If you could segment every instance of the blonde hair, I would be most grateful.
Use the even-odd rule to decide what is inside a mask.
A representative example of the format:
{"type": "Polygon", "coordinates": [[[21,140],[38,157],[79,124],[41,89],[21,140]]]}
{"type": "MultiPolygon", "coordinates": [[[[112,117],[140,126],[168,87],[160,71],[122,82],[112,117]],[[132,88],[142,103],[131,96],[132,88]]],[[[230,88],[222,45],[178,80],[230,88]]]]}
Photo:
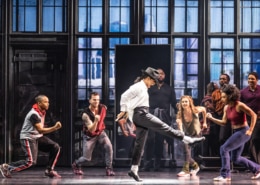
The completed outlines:
{"type": "Polygon", "coordinates": [[[181,105],[181,103],[182,99],[187,98],[189,102],[190,106],[191,109],[193,114],[196,115],[194,114],[199,113],[198,109],[195,107],[192,97],[187,95],[183,95],[180,99],[179,104],[177,108],[178,108],[177,117],[177,119],[182,119],[183,117],[183,109],[181,105]]]}

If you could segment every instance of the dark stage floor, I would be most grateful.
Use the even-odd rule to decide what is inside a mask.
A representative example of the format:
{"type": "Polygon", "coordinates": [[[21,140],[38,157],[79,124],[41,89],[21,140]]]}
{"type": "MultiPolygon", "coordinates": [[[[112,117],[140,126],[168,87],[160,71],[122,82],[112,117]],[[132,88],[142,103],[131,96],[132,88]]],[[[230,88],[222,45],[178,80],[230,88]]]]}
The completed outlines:
{"type": "Polygon", "coordinates": [[[219,174],[217,170],[213,171],[209,171],[203,170],[198,173],[197,176],[185,177],[179,178],[175,175],[182,169],[178,168],[172,169],[166,168],[158,172],[139,172],[140,177],[143,179],[143,182],[137,182],[131,178],[127,174],[128,168],[115,168],[116,176],[110,177],[105,176],[105,172],[104,168],[87,167],[83,169],[85,174],[82,176],[77,176],[73,174],[71,168],[57,167],[56,171],[57,170],[62,177],[61,179],[54,179],[48,178],[43,176],[44,167],[35,167],[24,171],[12,174],[12,178],[8,179],[1,176],[0,184],[13,184],[17,185],[28,184],[49,184],[53,185],[62,184],[73,184],[77,185],[82,184],[97,184],[106,185],[110,184],[113,185],[120,184],[124,185],[133,184],[139,184],[137,185],[146,184],[154,185],[156,184],[161,185],[165,184],[178,185],[202,185],[217,184],[222,185],[227,184],[238,185],[236,184],[247,185],[260,185],[260,179],[256,180],[251,180],[252,174],[245,171],[241,171],[237,173],[232,173],[232,178],[231,182],[215,182],[211,179],[218,176],[219,174]]]}

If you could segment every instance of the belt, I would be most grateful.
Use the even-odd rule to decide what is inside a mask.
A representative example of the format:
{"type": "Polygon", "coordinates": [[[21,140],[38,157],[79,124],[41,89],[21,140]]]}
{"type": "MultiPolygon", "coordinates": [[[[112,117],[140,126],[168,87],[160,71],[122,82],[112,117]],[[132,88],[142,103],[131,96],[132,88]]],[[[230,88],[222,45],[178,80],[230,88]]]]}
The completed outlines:
{"type": "Polygon", "coordinates": [[[134,112],[140,111],[140,110],[144,111],[148,113],[149,111],[149,107],[143,106],[139,107],[136,107],[134,110],[134,112]]]}

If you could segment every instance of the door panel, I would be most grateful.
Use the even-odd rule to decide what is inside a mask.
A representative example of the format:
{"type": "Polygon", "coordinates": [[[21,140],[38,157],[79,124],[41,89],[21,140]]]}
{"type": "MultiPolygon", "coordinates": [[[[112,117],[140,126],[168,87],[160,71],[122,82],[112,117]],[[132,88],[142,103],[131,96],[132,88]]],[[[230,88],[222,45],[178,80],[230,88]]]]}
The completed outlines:
{"type": "MultiPolygon", "coordinates": [[[[24,159],[24,155],[20,147],[20,143],[19,136],[22,125],[25,117],[28,112],[31,108],[35,101],[34,99],[37,95],[42,94],[47,95],[50,101],[50,106],[47,112],[46,117],[46,126],[52,126],[58,120],[62,121],[61,113],[62,111],[61,102],[62,96],[62,84],[60,81],[62,74],[60,69],[62,65],[59,61],[65,61],[63,60],[57,60],[56,54],[52,52],[37,50],[16,50],[14,60],[14,83],[15,91],[14,102],[17,104],[14,107],[14,125],[12,130],[13,138],[12,142],[14,150],[12,159],[15,160],[24,159]]],[[[50,137],[61,145],[62,145],[62,141],[60,137],[60,130],[48,135],[50,137]]],[[[40,152],[38,162],[39,165],[45,164],[48,159],[46,154],[40,152]]]]}

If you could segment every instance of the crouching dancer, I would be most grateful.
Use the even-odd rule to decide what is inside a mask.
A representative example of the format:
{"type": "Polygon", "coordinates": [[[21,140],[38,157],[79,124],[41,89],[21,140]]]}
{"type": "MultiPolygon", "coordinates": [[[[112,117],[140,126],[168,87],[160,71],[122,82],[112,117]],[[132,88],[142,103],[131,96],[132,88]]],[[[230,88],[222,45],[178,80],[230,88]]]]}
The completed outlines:
{"type": "Polygon", "coordinates": [[[194,138],[189,137],[184,135],[183,131],[176,130],[169,126],[153,115],[149,113],[149,101],[148,88],[158,83],[159,72],[149,66],[145,71],[142,71],[142,75],[137,82],[133,85],[121,95],[120,108],[120,112],[117,116],[117,122],[123,117],[125,120],[125,115],[128,114],[130,119],[136,126],[136,138],[134,147],[133,152],[131,169],[128,173],[129,176],[133,178],[137,181],[142,181],[138,174],[138,170],[140,163],[141,158],[148,133],[148,129],[150,129],[164,135],[172,138],[176,138],[181,140],[187,144],[194,144],[201,141],[205,139],[204,137],[194,138]]]}
{"type": "Polygon", "coordinates": [[[46,110],[48,110],[49,106],[49,100],[47,96],[43,95],[38,95],[35,99],[36,103],[32,107],[32,108],[27,114],[24,121],[20,134],[20,140],[22,149],[24,152],[27,160],[22,160],[9,163],[11,164],[4,164],[0,165],[0,170],[3,176],[10,179],[12,172],[17,172],[28,168],[37,163],[38,150],[49,153],[49,159],[47,167],[45,171],[45,176],[50,177],[54,177],[59,178],[61,177],[54,169],[60,153],[60,146],[49,138],[42,134],[47,134],[56,131],[62,127],[61,123],[58,120],[54,126],[46,128],[44,127],[46,110]]]}
{"type": "Polygon", "coordinates": [[[93,151],[97,143],[97,142],[101,144],[105,151],[106,176],[115,176],[115,171],[114,173],[112,165],[113,159],[113,148],[110,140],[108,136],[105,131],[105,125],[104,120],[106,116],[107,108],[105,105],[100,103],[100,95],[96,92],[92,92],[90,93],[89,102],[89,107],[85,108],[82,114],[83,126],[83,156],[80,157],[73,162],[72,166],[73,172],[77,175],[82,175],[84,174],[81,168],[82,164],[83,164],[87,161],[91,161],[93,151]]]}

